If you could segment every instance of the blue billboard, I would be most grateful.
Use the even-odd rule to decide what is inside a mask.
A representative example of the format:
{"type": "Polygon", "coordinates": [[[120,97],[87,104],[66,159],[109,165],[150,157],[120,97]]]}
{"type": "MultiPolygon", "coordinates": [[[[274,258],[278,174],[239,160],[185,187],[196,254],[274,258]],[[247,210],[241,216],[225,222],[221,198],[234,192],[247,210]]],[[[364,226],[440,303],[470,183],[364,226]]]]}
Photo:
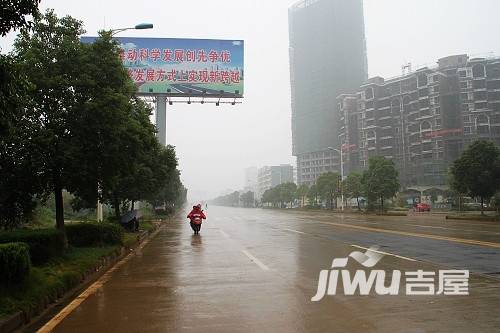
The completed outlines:
{"type": "MultiPolygon", "coordinates": [[[[120,57],[131,78],[137,86],[139,93],[150,94],[167,93],[171,95],[183,95],[187,94],[213,96],[226,96],[243,97],[244,88],[244,40],[187,39],[171,38],[146,38],[118,37],[114,39],[120,44],[120,57]]],[[[97,37],[82,37],[82,43],[92,43],[97,37]]]]}

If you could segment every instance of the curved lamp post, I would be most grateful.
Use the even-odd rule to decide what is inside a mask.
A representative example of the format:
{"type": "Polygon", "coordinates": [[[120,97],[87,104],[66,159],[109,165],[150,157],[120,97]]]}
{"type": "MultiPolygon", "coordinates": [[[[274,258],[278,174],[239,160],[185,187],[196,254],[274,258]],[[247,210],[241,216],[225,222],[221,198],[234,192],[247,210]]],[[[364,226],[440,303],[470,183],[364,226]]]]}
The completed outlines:
{"type": "MultiPolygon", "coordinates": [[[[131,27],[124,28],[112,29],[110,31],[112,36],[116,35],[118,33],[122,32],[126,30],[138,30],[151,29],[153,28],[153,24],[149,23],[141,23],[131,27]]],[[[96,213],[97,213],[97,221],[99,222],[103,220],[103,210],[102,203],[101,203],[98,198],[96,213]]],[[[98,188],[98,192],[102,189],[98,188]]]]}
{"type": "Polygon", "coordinates": [[[133,27],[121,28],[109,30],[111,31],[111,36],[113,36],[116,34],[126,30],[138,30],[151,29],[153,28],[153,24],[149,23],[142,23],[138,24],[133,27]]]}

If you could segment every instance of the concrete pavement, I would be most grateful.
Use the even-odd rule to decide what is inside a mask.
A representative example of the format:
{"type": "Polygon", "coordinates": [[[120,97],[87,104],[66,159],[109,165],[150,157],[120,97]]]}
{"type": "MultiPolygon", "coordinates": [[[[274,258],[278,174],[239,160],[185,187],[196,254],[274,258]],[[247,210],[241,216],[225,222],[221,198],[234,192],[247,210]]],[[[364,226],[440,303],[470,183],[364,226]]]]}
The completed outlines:
{"type": "MultiPolygon", "coordinates": [[[[467,223],[463,221],[452,222],[434,216],[388,217],[332,214],[328,212],[306,212],[210,207],[200,236],[194,236],[184,216],[170,222],[163,231],[131,259],[116,270],[108,281],[56,326],[55,332],[352,332],[495,332],[499,328],[500,281],[496,278],[500,271],[500,249],[490,245],[500,243],[500,226],[494,223],[467,223]],[[367,296],[334,295],[324,297],[320,302],[310,302],[317,290],[319,271],[330,268],[333,258],[347,257],[351,252],[377,244],[386,254],[375,268],[385,270],[418,270],[435,271],[446,268],[467,269],[472,271],[469,296],[380,296],[373,293],[367,296]],[[476,244],[458,242],[453,240],[473,240],[476,244]]],[[[350,261],[347,267],[351,272],[364,267],[350,261]]]]}

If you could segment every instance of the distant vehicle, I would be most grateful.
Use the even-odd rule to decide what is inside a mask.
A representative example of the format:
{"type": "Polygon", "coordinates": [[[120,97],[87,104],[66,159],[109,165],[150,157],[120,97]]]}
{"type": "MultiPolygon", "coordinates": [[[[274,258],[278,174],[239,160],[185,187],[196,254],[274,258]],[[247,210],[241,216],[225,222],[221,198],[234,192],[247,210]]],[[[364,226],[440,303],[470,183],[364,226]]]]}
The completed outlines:
{"type": "Polygon", "coordinates": [[[431,210],[431,206],[429,204],[423,203],[419,203],[415,205],[414,210],[417,212],[430,212],[431,210]]]}

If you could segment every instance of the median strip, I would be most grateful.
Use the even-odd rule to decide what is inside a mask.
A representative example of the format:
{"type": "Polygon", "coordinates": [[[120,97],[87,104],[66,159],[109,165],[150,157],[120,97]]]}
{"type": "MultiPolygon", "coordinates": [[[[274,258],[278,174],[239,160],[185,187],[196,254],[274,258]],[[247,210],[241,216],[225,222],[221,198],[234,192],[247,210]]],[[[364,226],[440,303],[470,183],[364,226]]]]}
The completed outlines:
{"type": "Polygon", "coordinates": [[[384,233],[415,237],[446,241],[464,244],[472,245],[476,245],[495,248],[500,248],[500,243],[481,241],[469,239],[458,238],[442,236],[409,232],[393,230],[375,228],[371,227],[358,226],[349,224],[342,224],[331,222],[318,222],[318,223],[330,225],[339,227],[344,228],[348,228],[365,231],[384,233]]]}

